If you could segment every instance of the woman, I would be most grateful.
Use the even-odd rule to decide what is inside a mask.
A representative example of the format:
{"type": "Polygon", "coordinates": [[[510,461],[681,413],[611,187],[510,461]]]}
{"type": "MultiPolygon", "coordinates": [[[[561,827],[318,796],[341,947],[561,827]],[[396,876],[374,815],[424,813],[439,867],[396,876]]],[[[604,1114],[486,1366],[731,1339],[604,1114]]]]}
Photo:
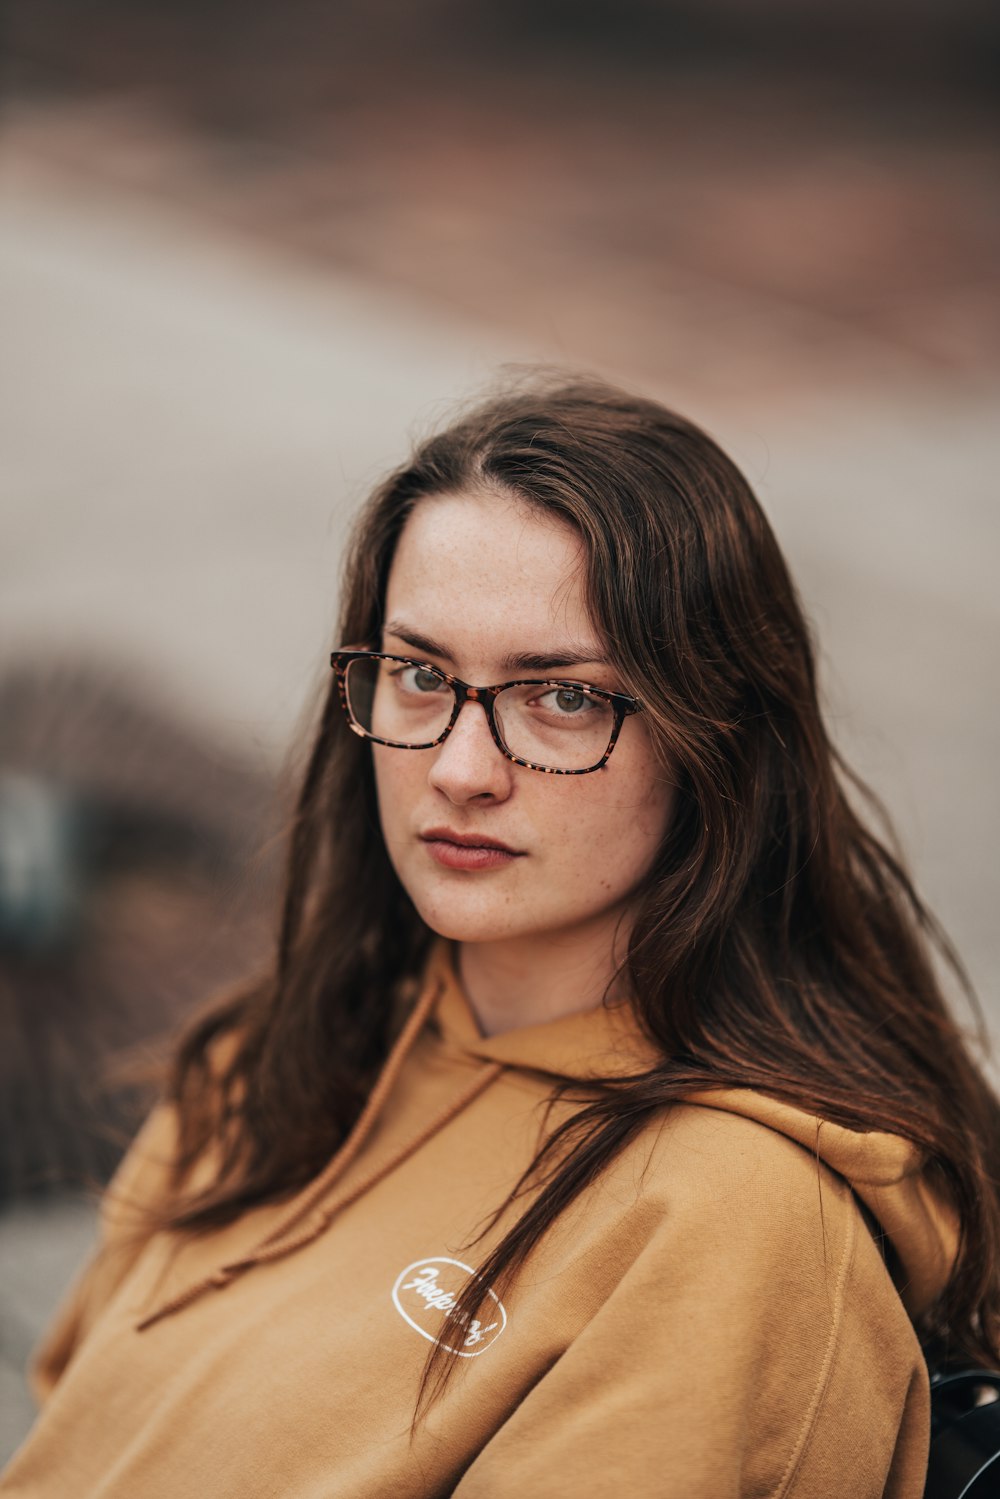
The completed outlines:
{"type": "Polygon", "coordinates": [[[427,443],[377,491],[360,520],[348,566],[334,674],[298,804],[275,968],[198,1023],[181,1043],[167,1092],[105,1199],[103,1248],[70,1295],[36,1362],[43,1416],[7,1473],[11,1494],[95,1496],[545,1495],[772,1496],[919,1499],[926,1460],[929,1403],[922,1343],[956,1355],[997,1353],[998,1108],[945,1010],[926,948],[936,931],[897,862],[865,828],[845,795],[819,713],[807,629],[777,545],[744,479],[709,437],[660,406],[596,384],[538,385],[494,399],[427,443]]]}

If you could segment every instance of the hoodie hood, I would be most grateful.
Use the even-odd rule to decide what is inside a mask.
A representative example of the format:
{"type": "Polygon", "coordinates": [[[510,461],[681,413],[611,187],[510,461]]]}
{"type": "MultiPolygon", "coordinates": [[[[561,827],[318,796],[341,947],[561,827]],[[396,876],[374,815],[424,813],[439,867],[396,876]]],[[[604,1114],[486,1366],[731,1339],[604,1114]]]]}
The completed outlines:
{"type": "MultiPolygon", "coordinates": [[[[958,1250],[959,1230],[956,1210],[929,1172],[926,1153],[910,1141],[886,1131],[854,1131],[785,1102],[749,1089],[721,1087],[691,1092],[685,1102],[751,1119],[796,1142],[847,1182],[894,1247],[903,1271],[899,1292],[911,1316],[920,1315],[940,1293],[950,1277],[958,1250]]],[[[455,1046],[485,1062],[581,1081],[600,1076],[624,1076],[656,1066],[660,1053],[647,1038],[627,1005],[604,1006],[550,1022],[484,1037],[455,973],[450,948],[436,949],[427,978],[439,991],[432,1021],[455,1046]]]]}

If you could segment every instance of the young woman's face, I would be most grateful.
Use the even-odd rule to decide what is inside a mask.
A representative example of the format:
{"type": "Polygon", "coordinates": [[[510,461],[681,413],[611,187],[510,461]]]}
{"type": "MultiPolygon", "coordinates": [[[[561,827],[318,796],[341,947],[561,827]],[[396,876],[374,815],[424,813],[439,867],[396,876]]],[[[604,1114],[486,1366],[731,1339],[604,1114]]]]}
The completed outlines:
{"type": "MultiPolygon", "coordinates": [[[[372,744],[382,830],[394,869],[429,928],[456,941],[476,943],[555,934],[584,937],[620,914],[654,858],[670,820],[673,792],[665,770],[656,759],[641,712],[627,717],[606,767],[585,775],[550,775],[514,763],[503,755],[492,738],[483,707],[468,701],[442,745],[415,751],[372,744]],[[509,851],[475,852],[477,837],[502,844],[509,851]]],[[[503,495],[463,493],[426,498],[417,505],[401,533],[388,584],[383,651],[425,661],[475,686],[548,676],[622,691],[586,607],[581,544],[572,527],[503,495]]],[[[576,706],[571,695],[557,706],[576,706]]]]}

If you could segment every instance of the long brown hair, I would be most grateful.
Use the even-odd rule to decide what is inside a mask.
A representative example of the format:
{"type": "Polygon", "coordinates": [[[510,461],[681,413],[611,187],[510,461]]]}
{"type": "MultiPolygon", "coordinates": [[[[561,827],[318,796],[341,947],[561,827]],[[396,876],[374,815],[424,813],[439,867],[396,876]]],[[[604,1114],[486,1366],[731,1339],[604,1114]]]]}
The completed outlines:
{"type": "MultiPolygon", "coordinates": [[[[959,1210],[962,1242],[953,1277],[918,1329],[955,1352],[996,1358],[1000,1325],[1000,1109],[949,1014],[932,965],[932,947],[962,971],[896,857],[866,826],[854,803],[877,805],[830,744],[822,719],[808,629],[776,540],[745,478],[708,435],[660,405],[594,382],[539,381],[500,394],[427,441],[377,489],[359,519],[346,567],[339,640],[378,646],[388,577],[400,531],[421,497],[472,490],[513,494],[574,526],[584,544],[590,610],[625,688],[642,700],[650,733],[679,782],[675,817],[637,901],[624,972],[636,1012],[663,1057],[651,1072],[605,1085],[550,1136],[503,1210],[541,1182],[463,1295],[456,1315],[472,1316],[488,1284],[504,1286],[557,1216],[665,1105],[707,1085],[755,1088],[855,1130],[893,1131],[922,1147],[959,1210]]],[[[395,876],[379,833],[369,747],[348,730],[331,681],[301,790],[290,838],[287,883],[274,967],[191,1028],[178,1049],[168,1092],[181,1112],[178,1181],[211,1141],[221,1145],[219,1174],[210,1190],[178,1200],[170,1221],[175,1228],[208,1229],[307,1183],[346,1137],[384,1060],[402,1000],[421,970],[431,938],[395,876]],[[234,1033],[222,1074],[211,1062],[215,1039],[234,1033]]]]}

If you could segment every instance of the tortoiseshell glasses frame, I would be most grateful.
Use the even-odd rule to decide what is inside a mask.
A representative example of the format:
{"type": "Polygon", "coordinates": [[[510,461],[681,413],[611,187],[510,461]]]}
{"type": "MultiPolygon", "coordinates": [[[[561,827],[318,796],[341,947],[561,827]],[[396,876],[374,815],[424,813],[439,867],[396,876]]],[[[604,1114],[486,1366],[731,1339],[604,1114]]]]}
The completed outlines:
{"type": "Polygon", "coordinates": [[[429,749],[442,743],[449,736],[466,702],[477,702],[483,707],[493,740],[503,755],[515,764],[546,774],[561,775],[589,774],[605,766],[617,742],[625,718],[643,710],[640,701],[630,695],[613,692],[581,682],[556,678],[532,678],[511,680],[488,686],[474,686],[421,659],[370,650],[339,650],[331,654],[330,663],[337,676],[340,703],[350,726],[359,736],[387,747],[415,750],[429,749]],[[605,751],[595,763],[582,768],[569,769],[546,766],[517,755],[506,745],[495,716],[495,701],[504,690],[521,686],[535,686],[584,691],[607,702],[613,714],[613,723],[605,751]],[[347,685],[348,669],[352,661],[363,659],[394,662],[433,674],[452,690],[454,701],[452,713],[445,727],[434,739],[420,743],[408,743],[382,738],[372,733],[356,719],[350,703],[347,685]]]}

